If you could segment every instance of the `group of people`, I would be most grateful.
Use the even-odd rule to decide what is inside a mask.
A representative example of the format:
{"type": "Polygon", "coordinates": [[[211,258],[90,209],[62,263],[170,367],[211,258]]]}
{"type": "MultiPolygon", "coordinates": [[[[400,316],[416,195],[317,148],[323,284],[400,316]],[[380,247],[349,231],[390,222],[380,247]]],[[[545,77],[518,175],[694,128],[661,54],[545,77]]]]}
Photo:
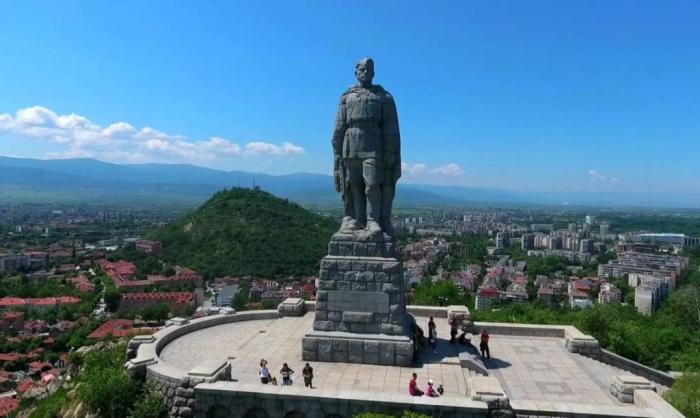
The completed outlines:
{"type": "MultiPolygon", "coordinates": [[[[450,344],[457,342],[463,345],[472,344],[466,335],[466,331],[462,331],[462,333],[457,339],[457,335],[459,331],[457,321],[453,320],[449,320],[450,330],[450,344]]],[[[434,353],[437,353],[437,328],[432,316],[430,316],[428,324],[428,342],[434,353]]],[[[486,329],[482,329],[480,336],[480,347],[481,356],[484,357],[490,358],[489,340],[490,336],[486,329]]]]}
{"type": "Polygon", "coordinates": [[[412,396],[420,396],[425,395],[429,397],[439,397],[445,392],[441,383],[436,389],[433,380],[429,379],[425,391],[423,391],[418,387],[417,380],[417,373],[413,373],[410,381],[409,382],[409,394],[412,396]]]}
{"type": "MultiPolygon", "coordinates": [[[[261,359],[260,363],[259,376],[262,384],[267,384],[269,383],[277,385],[277,379],[270,372],[267,360],[261,359]]],[[[283,363],[283,366],[280,371],[283,386],[289,386],[293,384],[292,375],[294,374],[294,370],[289,367],[287,363],[283,363]]],[[[313,388],[312,384],[313,376],[313,369],[307,361],[302,371],[302,374],[304,381],[306,387],[313,388]]]]}

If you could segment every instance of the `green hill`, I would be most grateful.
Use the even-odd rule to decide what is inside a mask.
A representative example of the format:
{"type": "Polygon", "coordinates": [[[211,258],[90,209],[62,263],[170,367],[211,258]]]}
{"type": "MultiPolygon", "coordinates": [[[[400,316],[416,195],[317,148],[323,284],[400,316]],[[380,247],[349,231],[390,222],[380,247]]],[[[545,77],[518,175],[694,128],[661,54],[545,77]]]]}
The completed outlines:
{"type": "Polygon", "coordinates": [[[307,275],[316,274],[320,260],[327,252],[328,241],[339,225],[337,221],[312,213],[298,205],[257,189],[236,188],[218,192],[195,211],[160,230],[154,232],[151,237],[164,243],[163,257],[166,261],[190,267],[209,277],[252,274],[261,277],[271,277],[279,275],[307,275]]]}

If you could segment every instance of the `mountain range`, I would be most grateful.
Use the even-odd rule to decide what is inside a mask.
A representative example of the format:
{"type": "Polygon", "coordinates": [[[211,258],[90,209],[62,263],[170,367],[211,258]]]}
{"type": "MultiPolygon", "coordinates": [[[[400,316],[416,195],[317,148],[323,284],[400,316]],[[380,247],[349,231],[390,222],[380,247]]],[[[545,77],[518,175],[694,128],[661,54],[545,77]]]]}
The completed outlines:
{"type": "MultiPolygon", "coordinates": [[[[215,192],[224,188],[256,186],[277,196],[289,199],[305,205],[339,206],[339,198],[334,190],[331,175],[300,173],[283,175],[219,170],[184,164],[115,164],[92,159],[41,159],[0,157],[0,201],[8,203],[89,202],[112,204],[149,203],[199,205],[215,192]]],[[[395,204],[399,206],[526,205],[660,207],[699,208],[700,195],[694,194],[559,192],[525,192],[488,188],[411,184],[401,181],[395,204]]]]}

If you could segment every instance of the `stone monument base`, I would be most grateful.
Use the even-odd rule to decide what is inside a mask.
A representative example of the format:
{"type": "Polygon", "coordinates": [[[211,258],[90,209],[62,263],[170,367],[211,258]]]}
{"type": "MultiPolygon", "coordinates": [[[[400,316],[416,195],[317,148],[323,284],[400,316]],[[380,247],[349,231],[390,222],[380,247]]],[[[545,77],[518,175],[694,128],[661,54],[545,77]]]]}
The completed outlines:
{"type": "Polygon", "coordinates": [[[401,336],[377,334],[362,334],[345,332],[311,331],[302,340],[302,360],[309,361],[336,362],[370,364],[393,366],[411,366],[413,361],[414,347],[413,341],[408,336],[401,336]]]}
{"type": "Polygon", "coordinates": [[[372,364],[394,366],[410,366],[413,360],[414,344],[412,340],[414,318],[406,312],[405,286],[402,264],[399,260],[393,240],[386,234],[373,235],[363,231],[341,232],[334,234],[330,241],[328,255],[322,259],[321,263],[313,329],[302,340],[303,359],[307,361],[319,361],[372,364]]]}

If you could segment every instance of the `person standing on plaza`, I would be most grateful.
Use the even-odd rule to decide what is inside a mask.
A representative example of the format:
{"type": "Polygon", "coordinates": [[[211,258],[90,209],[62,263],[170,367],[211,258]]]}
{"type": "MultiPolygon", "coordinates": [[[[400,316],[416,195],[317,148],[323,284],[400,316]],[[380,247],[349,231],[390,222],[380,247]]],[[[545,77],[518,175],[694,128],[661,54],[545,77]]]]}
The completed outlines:
{"type": "Polygon", "coordinates": [[[312,384],[313,374],[313,369],[307,361],[302,371],[302,375],[304,379],[304,382],[306,387],[313,388],[312,384]]]}
{"type": "Polygon", "coordinates": [[[292,385],[292,381],[291,376],[294,372],[288,365],[287,363],[284,363],[282,368],[280,371],[280,373],[282,377],[282,385],[292,385]]]}
{"type": "Polygon", "coordinates": [[[429,320],[428,327],[428,331],[429,343],[433,351],[433,353],[437,353],[437,330],[436,325],[432,316],[431,315],[429,320]]]}
{"type": "Polygon", "coordinates": [[[490,337],[486,329],[483,329],[480,336],[481,338],[480,346],[481,356],[484,357],[490,358],[489,341],[490,337]]]}
{"type": "Polygon", "coordinates": [[[450,341],[449,341],[451,344],[456,342],[456,337],[458,333],[457,321],[455,318],[451,318],[449,322],[450,326],[450,341]]]}

